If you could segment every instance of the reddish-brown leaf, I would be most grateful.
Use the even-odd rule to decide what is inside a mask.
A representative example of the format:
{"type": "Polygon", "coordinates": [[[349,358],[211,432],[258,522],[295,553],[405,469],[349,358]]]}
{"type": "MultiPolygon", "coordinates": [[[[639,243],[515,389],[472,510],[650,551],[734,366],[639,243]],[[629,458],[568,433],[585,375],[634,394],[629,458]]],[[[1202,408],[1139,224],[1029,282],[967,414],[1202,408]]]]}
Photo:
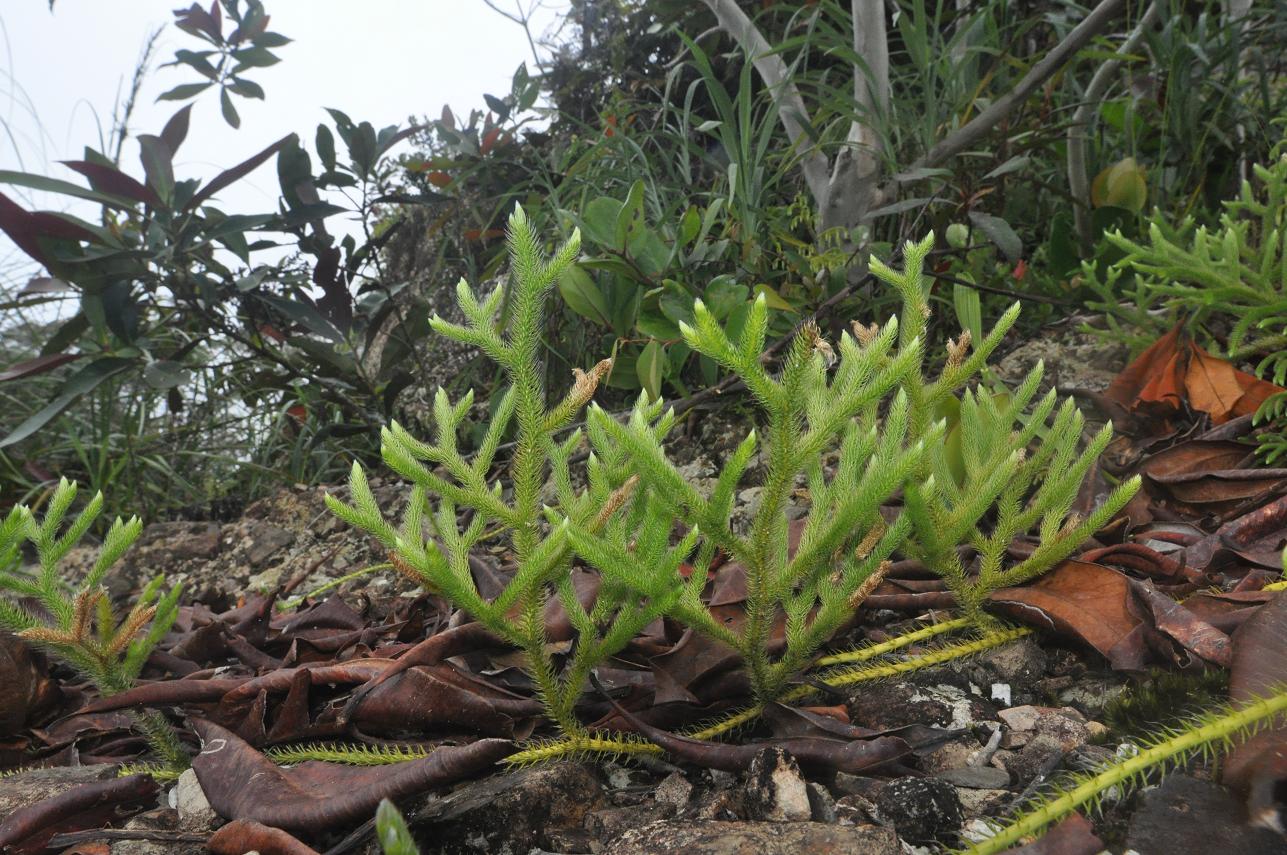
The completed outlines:
{"type": "Polygon", "coordinates": [[[219,828],[206,843],[207,850],[216,855],[239,855],[254,851],[264,855],[320,855],[317,851],[283,830],[251,821],[235,820],[219,828]]]}
{"type": "Polygon", "coordinates": [[[150,776],[140,774],[84,784],[14,812],[0,822],[0,851],[18,853],[36,853],[45,851],[44,843],[54,834],[100,827],[107,822],[125,815],[153,799],[160,788],[150,776]]]}
{"type": "Polygon", "coordinates": [[[202,752],[193,760],[193,768],[213,808],[225,818],[251,820],[286,830],[320,830],[370,818],[382,798],[394,798],[414,792],[450,784],[489,769],[493,764],[514,752],[515,746],[509,740],[484,739],[465,746],[445,746],[420,759],[380,767],[362,768],[312,761],[282,769],[230,731],[205,720],[192,722],[202,742],[202,752]]]}
{"type": "Polygon", "coordinates": [[[1097,564],[1067,559],[1031,585],[996,590],[989,598],[995,607],[1020,622],[1080,639],[1114,662],[1115,667],[1131,667],[1143,658],[1142,642],[1131,634],[1142,622],[1131,610],[1130,579],[1120,572],[1097,564]],[[1128,648],[1119,647],[1129,637],[1128,648]]]}

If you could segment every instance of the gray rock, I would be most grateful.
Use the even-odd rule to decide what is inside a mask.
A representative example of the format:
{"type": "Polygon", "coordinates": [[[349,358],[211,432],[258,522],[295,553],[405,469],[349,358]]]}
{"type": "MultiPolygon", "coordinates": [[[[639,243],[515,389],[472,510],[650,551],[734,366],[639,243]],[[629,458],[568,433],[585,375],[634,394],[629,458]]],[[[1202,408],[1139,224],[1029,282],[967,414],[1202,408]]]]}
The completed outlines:
{"type": "Polygon", "coordinates": [[[901,837],[912,843],[946,842],[958,833],[963,821],[961,804],[954,787],[948,782],[933,778],[903,778],[891,782],[877,795],[876,804],[882,819],[892,823],[901,837]]]}
{"type": "Polygon", "coordinates": [[[693,786],[681,772],[674,772],[661,781],[654,792],[654,799],[660,805],[667,806],[674,812],[681,810],[687,805],[693,791],[693,786]]]}
{"type": "Polygon", "coordinates": [[[269,561],[275,555],[282,549],[294,543],[296,537],[294,533],[290,531],[271,524],[260,524],[253,527],[249,535],[251,542],[246,554],[247,561],[254,569],[262,569],[269,561]]]}
{"type": "Polygon", "coordinates": [[[944,770],[936,773],[935,777],[946,781],[957,787],[976,789],[999,789],[1008,786],[1010,781],[1009,772],[993,767],[964,766],[959,768],[944,770]]]}
{"type": "Polygon", "coordinates": [[[811,813],[811,818],[814,822],[833,823],[837,821],[836,803],[828,790],[820,784],[810,781],[807,785],[807,792],[811,813]]]}
{"type": "Polygon", "coordinates": [[[774,855],[899,855],[902,849],[893,830],[872,825],[845,826],[808,822],[786,824],[763,822],[728,823],[661,821],[628,831],[609,843],[603,851],[618,855],[774,855]]]}
{"type": "Polygon", "coordinates": [[[1176,853],[1256,853],[1260,855],[1287,855],[1287,841],[1272,830],[1250,826],[1244,820],[1244,807],[1227,788],[1182,774],[1175,774],[1167,777],[1159,787],[1141,793],[1139,808],[1130,819],[1125,844],[1142,855],[1172,855],[1176,853]]]}
{"type": "Polygon", "coordinates": [[[583,764],[561,763],[508,774],[501,774],[464,786],[443,797],[430,799],[424,807],[414,813],[411,822],[413,833],[425,850],[446,855],[474,855],[478,853],[526,853],[534,847],[555,851],[572,840],[583,827],[590,812],[607,807],[602,785],[591,767],[583,764]]]}
{"type": "Polygon", "coordinates": [[[195,771],[187,769],[180,775],[175,790],[175,805],[177,811],[179,827],[186,831],[213,831],[221,819],[211,806],[197,778],[195,771]]]}
{"type": "Polygon", "coordinates": [[[810,801],[807,787],[797,762],[789,753],[779,748],[767,748],[758,753],[748,769],[745,790],[745,804],[749,819],[776,822],[792,822],[809,820],[811,813],[810,801]]]}

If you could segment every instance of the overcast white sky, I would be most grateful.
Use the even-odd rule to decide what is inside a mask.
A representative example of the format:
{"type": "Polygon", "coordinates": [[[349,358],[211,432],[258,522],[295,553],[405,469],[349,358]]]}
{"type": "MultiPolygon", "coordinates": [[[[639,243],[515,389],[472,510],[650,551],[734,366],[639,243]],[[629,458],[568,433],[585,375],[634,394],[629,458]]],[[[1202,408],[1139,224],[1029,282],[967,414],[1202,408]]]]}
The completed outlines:
{"type": "MultiPolygon", "coordinates": [[[[176,177],[207,177],[238,162],[289,132],[299,132],[310,148],[316,124],[329,118],[322,108],[335,107],[378,127],[406,123],[409,116],[437,116],[446,103],[460,116],[483,104],[482,93],[507,94],[513,72],[524,61],[535,67],[524,30],[477,0],[266,0],[271,29],[295,40],[277,51],[283,62],[247,75],[266,89],[266,102],[235,99],[242,118],[241,130],[230,129],[220,116],[217,93],[210,89],[197,100],[189,135],[176,160],[176,177]]],[[[172,9],[191,5],[188,0],[57,0],[52,14],[46,0],[0,0],[0,168],[30,171],[84,183],[56,161],[80,158],[86,143],[97,148],[110,129],[113,104],[124,94],[148,33],[163,25],[156,64],[170,60],[176,48],[200,49],[193,38],[169,25],[172,9]]],[[[181,67],[155,70],[146,83],[130,125],[135,133],[157,133],[180,104],[154,100],[172,86],[197,79],[194,72],[181,67]]],[[[278,193],[272,161],[220,198],[226,210],[249,213],[274,209],[278,193]]],[[[533,25],[538,37],[558,24],[569,0],[542,0],[533,25]]],[[[0,285],[11,284],[12,245],[0,235],[0,285]]],[[[25,205],[50,206],[52,201],[9,186],[0,189],[25,205]]],[[[136,146],[127,145],[121,165],[141,178],[136,146]]],[[[513,8],[516,0],[496,0],[500,8],[513,8]]]]}

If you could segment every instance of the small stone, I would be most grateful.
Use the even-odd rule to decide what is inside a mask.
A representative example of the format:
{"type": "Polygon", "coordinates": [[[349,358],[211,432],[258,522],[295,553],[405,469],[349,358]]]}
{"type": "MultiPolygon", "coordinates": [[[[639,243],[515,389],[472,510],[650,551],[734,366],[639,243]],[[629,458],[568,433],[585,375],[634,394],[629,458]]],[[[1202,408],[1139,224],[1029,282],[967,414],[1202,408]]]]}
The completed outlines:
{"type": "Polygon", "coordinates": [[[761,751],[754,757],[748,770],[745,788],[745,802],[749,819],[775,822],[791,822],[806,821],[812,816],[806,783],[795,758],[781,748],[769,748],[761,751]]]}
{"type": "Polygon", "coordinates": [[[992,683],[990,690],[990,698],[1008,706],[1012,703],[1011,694],[1011,686],[1007,683],[992,683]]]}
{"type": "Polygon", "coordinates": [[[958,833],[963,821],[961,804],[954,787],[948,782],[934,778],[903,778],[892,782],[882,790],[876,801],[881,817],[893,824],[901,837],[912,843],[946,842],[958,833]]]}
{"type": "Polygon", "coordinates": [[[1016,783],[1026,785],[1038,775],[1048,773],[1058,758],[1062,758],[1065,753],[1059,741],[1053,737],[1046,734],[1037,734],[1019,751],[998,751],[994,759],[1000,766],[1010,773],[1016,783]]]}
{"type": "Polygon", "coordinates": [[[960,768],[945,770],[938,773],[934,776],[946,781],[957,787],[976,789],[997,789],[1009,786],[1010,778],[1009,772],[992,767],[965,766],[960,768]]]}
{"type": "Polygon", "coordinates": [[[873,801],[860,795],[846,795],[837,799],[835,808],[838,822],[844,825],[863,825],[876,823],[879,811],[873,801]]]}
{"type": "Polygon", "coordinates": [[[981,789],[958,787],[956,791],[962,806],[963,814],[967,817],[995,817],[999,810],[1003,808],[1014,795],[1010,791],[1002,789],[981,789]]]}
{"type": "Polygon", "coordinates": [[[682,773],[677,771],[672,773],[659,783],[654,793],[654,800],[660,805],[666,806],[675,811],[681,810],[687,805],[693,790],[693,786],[682,773]]]}
{"type": "Polygon", "coordinates": [[[1021,732],[1034,730],[1043,713],[1043,708],[1036,707],[1031,705],[1025,705],[1001,710],[997,714],[997,718],[1012,730],[1021,732]]]}
{"type": "Polygon", "coordinates": [[[807,794],[810,807],[811,818],[814,822],[833,823],[837,821],[836,805],[835,801],[828,790],[820,784],[810,781],[807,785],[807,794]]]}
{"type": "Polygon", "coordinates": [[[213,831],[220,818],[210,804],[197,778],[195,771],[187,769],[180,776],[174,791],[179,826],[185,831],[200,832],[213,831]]]}

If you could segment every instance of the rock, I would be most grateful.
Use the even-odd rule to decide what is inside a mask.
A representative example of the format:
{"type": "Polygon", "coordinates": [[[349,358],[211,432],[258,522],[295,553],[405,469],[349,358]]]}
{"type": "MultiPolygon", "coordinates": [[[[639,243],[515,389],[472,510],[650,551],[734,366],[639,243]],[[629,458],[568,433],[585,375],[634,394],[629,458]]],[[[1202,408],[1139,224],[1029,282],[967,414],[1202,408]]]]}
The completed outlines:
{"type": "Polygon", "coordinates": [[[274,525],[268,524],[259,524],[254,526],[248,535],[251,541],[246,553],[246,559],[253,569],[262,569],[274,555],[282,549],[294,543],[296,537],[294,533],[274,525]]]}
{"type": "Polygon", "coordinates": [[[1014,731],[1030,731],[1034,729],[1045,708],[1041,708],[1030,705],[1024,705],[1001,710],[997,714],[997,718],[1014,731]]]}
{"type": "Polygon", "coordinates": [[[837,822],[842,825],[857,826],[872,824],[877,824],[878,809],[873,801],[861,795],[852,794],[843,796],[836,801],[836,808],[837,822]]]}
{"type": "Polygon", "coordinates": [[[891,782],[877,795],[876,804],[882,819],[892,823],[900,836],[911,843],[945,842],[959,833],[963,820],[961,804],[954,787],[948,782],[933,778],[903,778],[891,782]]]}
{"type": "Polygon", "coordinates": [[[1007,790],[1001,789],[981,789],[957,787],[957,794],[962,806],[963,815],[968,818],[985,817],[993,817],[1012,799],[1014,794],[1007,790]]]}
{"type": "Polygon", "coordinates": [[[442,855],[474,855],[478,853],[526,853],[534,847],[554,851],[577,836],[590,812],[607,806],[602,786],[592,767],[583,764],[561,763],[492,777],[466,785],[445,796],[430,798],[424,808],[414,813],[411,822],[412,831],[424,849],[442,855]]]}
{"type": "Polygon", "coordinates": [[[825,787],[815,782],[808,782],[807,791],[811,814],[811,818],[814,822],[833,823],[837,822],[836,804],[834,799],[825,787]]]}
{"type": "Polygon", "coordinates": [[[916,724],[955,728],[968,727],[973,721],[992,719],[994,707],[981,697],[973,696],[958,686],[947,684],[919,686],[912,682],[891,681],[868,684],[848,698],[847,708],[852,722],[874,729],[892,729],[916,724]]]}
{"type": "Polygon", "coordinates": [[[988,766],[964,766],[958,768],[945,770],[936,773],[935,777],[946,781],[959,788],[984,789],[999,789],[1008,786],[1010,781],[1010,774],[1006,771],[988,766]]]}
{"type": "Polygon", "coordinates": [[[902,849],[893,830],[872,825],[843,826],[809,822],[783,824],[767,822],[749,822],[741,823],[660,821],[627,831],[603,850],[614,855],[670,855],[675,852],[684,855],[801,855],[900,855],[902,849]]]}
{"type": "Polygon", "coordinates": [[[693,786],[681,772],[673,772],[659,783],[654,793],[654,800],[659,804],[670,808],[672,812],[677,812],[686,807],[693,791],[693,786]]]}
{"type": "Polygon", "coordinates": [[[188,768],[180,775],[175,790],[175,802],[179,827],[186,831],[201,832],[213,831],[221,819],[211,806],[193,770],[188,768]]]}
{"type": "Polygon", "coordinates": [[[1036,641],[1030,638],[1023,638],[982,654],[972,664],[972,672],[976,672],[975,679],[980,685],[989,686],[994,683],[1007,685],[1012,698],[1011,703],[1018,699],[1031,697],[1032,688],[1045,673],[1047,665],[1047,655],[1036,641]]]}
{"type": "Polygon", "coordinates": [[[1036,734],[1018,751],[1001,750],[994,756],[994,761],[1011,774],[1015,782],[1025,786],[1040,774],[1047,774],[1056,766],[1065,753],[1059,740],[1047,734],[1036,734]]]}
{"type": "Polygon", "coordinates": [[[752,761],[747,773],[745,788],[745,804],[749,819],[776,822],[794,822],[807,820],[812,816],[807,786],[796,760],[785,750],[778,748],[768,748],[759,752],[752,761]]]}
{"type": "Polygon", "coordinates": [[[1130,819],[1125,845],[1143,855],[1171,855],[1175,853],[1256,853],[1260,855],[1287,855],[1287,841],[1272,830],[1247,825],[1244,821],[1244,809],[1233,793],[1217,784],[1198,780],[1188,775],[1174,774],[1167,777],[1159,787],[1141,793],[1138,809],[1130,819]]]}
{"type": "Polygon", "coordinates": [[[964,738],[952,740],[936,747],[930,752],[919,757],[918,768],[928,773],[933,774],[968,765],[970,759],[979,749],[978,741],[971,737],[967,736],[964,738]]]}
{"type": "Polygon", "coordinates": [[[612,840],[628,830],[636,828],[645,823],[669,818],[671,811],[667,806],[652,804],[645,804],[636,806],[607,808],[591,812],[587,816],[584,826],[591,838],[590,849],[596,852],[607,852],[603,841],[612,840]]]}

